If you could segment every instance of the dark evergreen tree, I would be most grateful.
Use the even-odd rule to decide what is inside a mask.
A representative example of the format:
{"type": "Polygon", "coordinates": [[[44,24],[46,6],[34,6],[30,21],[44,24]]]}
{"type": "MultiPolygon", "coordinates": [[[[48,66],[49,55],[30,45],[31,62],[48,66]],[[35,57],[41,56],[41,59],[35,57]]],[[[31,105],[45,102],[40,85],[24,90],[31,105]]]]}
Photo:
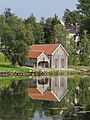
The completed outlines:
{"type": "Polygon", "coordinates": [[[81,29],[81,34],[83,34],[83,31],[86,30],[87,30],[87,32],[90,36],[90,0],[78,0],[79,4],[78,3],[77,8],[82,16],[81,23],[81,28],[80,31],[81,29]]]}
{"type": "Polygon", "coordinates": [[[57,24],[61,24],[60,20],[56,14],[55,14],[53,18],[51,18],[51,17],[46,19],[46,20],[44,28],[45,36],[44,37],[46,41],[44,42],[47,44],[49,44],[53,42],[54,36],[54,31],[53,33],[55,25],[57,24]]]}
{"type": "Polygon", "coordinates": [[[72,25],[76,25],[76,23],[80,24],[81,16],[79,12],[80,11],[74,10],[76,11],[71,11],[68,9],[66,9],[64,13],[63,20],[65,21],[65,25],[67,29],[68,28],[72,25]]]}

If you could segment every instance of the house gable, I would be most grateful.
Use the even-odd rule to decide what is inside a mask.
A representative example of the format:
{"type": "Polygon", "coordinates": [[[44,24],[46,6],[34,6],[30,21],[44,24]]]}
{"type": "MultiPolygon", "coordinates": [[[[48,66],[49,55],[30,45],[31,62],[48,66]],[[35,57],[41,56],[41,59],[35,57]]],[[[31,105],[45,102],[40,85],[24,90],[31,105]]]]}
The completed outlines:
{"type": "Polygon", "coordinates": [[[60,46],[67,56],[69,56],[69,55],[63,46],[60,44],[60,46]]]}

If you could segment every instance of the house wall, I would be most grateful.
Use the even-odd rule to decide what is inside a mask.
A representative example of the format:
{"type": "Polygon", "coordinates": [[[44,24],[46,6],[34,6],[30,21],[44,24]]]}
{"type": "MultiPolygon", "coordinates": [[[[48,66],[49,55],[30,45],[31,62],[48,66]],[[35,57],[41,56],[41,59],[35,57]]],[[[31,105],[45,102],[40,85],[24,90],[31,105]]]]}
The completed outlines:
{"type": "Polygon", "coordinates": [[[70,38],[74,37],[75,34],[76,36],[76,33],[69,33],[68,37],[70,38]]]}
{"type": "Polygon", "coordinates": [[[37,67],[37,59],[35,59],[31,58],[30,60],[29,58],[25,64],[27,66],[33,67],[37,67]]]}
{"type": "Polygon", "coordinates": [[[49,60],[49,68],[52,68],[52,56],[50,55],[48,56],[49,60]]]}
{"type": "Polygon", "coordinates": [[[67,68],[68,57],[66,53],[62,48],[61,45],[55,52],[52,56],[51,59],[51,68],[58,68],[62,69],[63,68],[67,68]]]}

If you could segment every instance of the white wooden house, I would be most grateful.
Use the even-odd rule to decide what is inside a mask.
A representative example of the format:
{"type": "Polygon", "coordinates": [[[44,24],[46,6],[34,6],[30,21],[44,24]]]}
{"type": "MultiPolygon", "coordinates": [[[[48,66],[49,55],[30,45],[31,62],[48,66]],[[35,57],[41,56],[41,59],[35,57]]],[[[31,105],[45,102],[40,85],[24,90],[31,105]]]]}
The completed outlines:
{"type": "Polygon", "coordinates": [[[34,46],[33,44],[29,52],[28,57],[29,58],[27,62],[26,63],[27,66],[35,67],[39,68],[37,67],[45,67],[54,68],[58,68],[62,69],[63,68],[67,68],[68,62],[68,54],[67,52],[61,44],[35,44],[34,46]]]}

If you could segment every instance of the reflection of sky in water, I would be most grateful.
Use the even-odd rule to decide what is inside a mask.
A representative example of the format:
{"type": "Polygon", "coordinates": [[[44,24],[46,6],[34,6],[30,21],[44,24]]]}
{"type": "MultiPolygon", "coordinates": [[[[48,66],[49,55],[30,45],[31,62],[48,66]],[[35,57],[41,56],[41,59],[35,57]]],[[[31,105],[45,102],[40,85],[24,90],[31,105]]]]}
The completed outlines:
{"type": "Polygon", "coordinates": [[[31,120],[54,120],[52,118],[48,117],[45,116],[43,111],[43,116],[42,114],[41,118],[39,114],[37,110],[34,114],[34,118],[31,120]]]}

